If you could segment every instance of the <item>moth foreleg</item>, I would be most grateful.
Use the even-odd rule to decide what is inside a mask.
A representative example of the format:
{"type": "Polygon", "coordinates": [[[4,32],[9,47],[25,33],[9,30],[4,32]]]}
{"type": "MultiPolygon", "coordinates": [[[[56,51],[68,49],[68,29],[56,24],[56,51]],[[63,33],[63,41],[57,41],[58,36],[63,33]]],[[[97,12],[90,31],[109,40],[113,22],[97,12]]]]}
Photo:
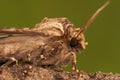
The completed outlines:
{"type": "Polygon", "coordinates": [[[68,52],[64,57],[65,58],[62,58],[66,64],[69,59],[72,63],[72,69],[74,73],[76,73],[80,71],[77,69],[76,62],[76,53],[71,51],[72,52],[68,52]]]}
{"type": "Polygon", "coordinates": [[[75,73],[80,71],[77,69],[76,62],[76,53],[75,52],[71,52],[72,56],[73,56],[72,63],[72,69],[74,73],[75,71],[75,73]]]}

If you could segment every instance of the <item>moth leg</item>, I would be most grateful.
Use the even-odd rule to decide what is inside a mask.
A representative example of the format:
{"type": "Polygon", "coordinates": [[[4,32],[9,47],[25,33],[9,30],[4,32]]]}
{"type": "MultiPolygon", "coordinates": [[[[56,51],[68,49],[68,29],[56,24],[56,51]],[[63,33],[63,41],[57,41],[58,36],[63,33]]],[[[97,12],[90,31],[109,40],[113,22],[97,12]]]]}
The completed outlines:
{"type": "MultiPolygon", "coordinates": [[[[77,68],[76,63],[76,53],[74,52],[69,52],[64,58],[67,59],[65,58],[70,58],[71,55],[72,60],[71,58],[72,62],[72,69],[74,73],[80,72],[79,71],[77,68]]],[[[64,60],[65,59],[63,59],[63,60],[64,60]]]]}
{"type": "Polygon", "coordinates": [[[77,69],[76,62],[76,53],[72,52],[71,53],[73,57],[72,62],[72,69],[74,73],[75,71],[75,73],[80,71],[77,69]]]}

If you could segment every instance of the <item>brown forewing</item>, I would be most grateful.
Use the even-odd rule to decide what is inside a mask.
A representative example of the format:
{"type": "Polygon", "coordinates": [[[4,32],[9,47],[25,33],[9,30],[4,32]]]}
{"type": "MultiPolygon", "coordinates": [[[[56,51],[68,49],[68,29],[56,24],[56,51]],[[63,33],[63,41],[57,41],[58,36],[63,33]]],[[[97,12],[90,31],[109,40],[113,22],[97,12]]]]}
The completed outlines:
{"type": "MultiPolygon", "coordinates": [[[[23,28],[25,29],[0,29],[0,60],[4,58],[8,58],[13,57],[18,60],[26,61],[27,62],[31,62],[37,65],[50,65],[48,64],[54,65],[65,64],[68,62],[64,63],[65,58],[64,57],[69,50],[68,47],[68,43],[64,37],[65,31],[67,26],[65,25],[73,25],[65,18],[61,18],[49,19],[45,18],[42,22],[36,25],[35,28],[31,29],[23,28]]],[[[69,57],[71,56],[66,56],[69,57]]]]}

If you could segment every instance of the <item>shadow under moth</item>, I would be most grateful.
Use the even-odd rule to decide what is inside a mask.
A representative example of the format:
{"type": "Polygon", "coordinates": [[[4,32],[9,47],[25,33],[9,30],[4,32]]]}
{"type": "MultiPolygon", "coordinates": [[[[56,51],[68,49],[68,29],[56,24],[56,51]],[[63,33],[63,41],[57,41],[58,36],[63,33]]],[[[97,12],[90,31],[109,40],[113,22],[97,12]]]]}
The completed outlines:
{"type": "Polygon", "coordinates": [[[86,47],[87,43],[85,40],[84,34],[87,28],[93,21],[96,17],[109,3],[109,1],[108,1],[99,8],[87,22],[80,30],[80,28],[76,28],[67,18],[44,18],[40,23],[36,24],[34,28],[28,28],[18,29],[14,28],[6,29],[0,29],[0,66],[10,65],[14,62],[19,63],[20,61],[25,63],[29,63],[38,66],[53,66],[57,67],[66,66],[70,61],[72,64],[72,69],[74,72],[78,72],[78,70],[76,66],[76,53],[79,52],[83,51],[86,47]]]}

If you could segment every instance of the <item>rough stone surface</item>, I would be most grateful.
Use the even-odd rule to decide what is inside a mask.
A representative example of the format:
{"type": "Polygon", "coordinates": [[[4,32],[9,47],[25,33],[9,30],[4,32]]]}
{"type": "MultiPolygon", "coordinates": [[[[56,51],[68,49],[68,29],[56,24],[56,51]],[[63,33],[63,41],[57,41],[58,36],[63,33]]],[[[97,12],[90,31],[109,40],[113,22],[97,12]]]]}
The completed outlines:
{"type": "Polygon", "coordinates": [[[87,74],[86,72],[82,71],[81,71],[78,73],[72,73],[65,71],[58,71],[51,68],[44,68],[37,66],[27,64],[21,65],[16,64],[12,66],[1,66],[0,69],[0,80],[120,80],[120,74],[106,73],[102,72],[98,72],[87,74]]]}

